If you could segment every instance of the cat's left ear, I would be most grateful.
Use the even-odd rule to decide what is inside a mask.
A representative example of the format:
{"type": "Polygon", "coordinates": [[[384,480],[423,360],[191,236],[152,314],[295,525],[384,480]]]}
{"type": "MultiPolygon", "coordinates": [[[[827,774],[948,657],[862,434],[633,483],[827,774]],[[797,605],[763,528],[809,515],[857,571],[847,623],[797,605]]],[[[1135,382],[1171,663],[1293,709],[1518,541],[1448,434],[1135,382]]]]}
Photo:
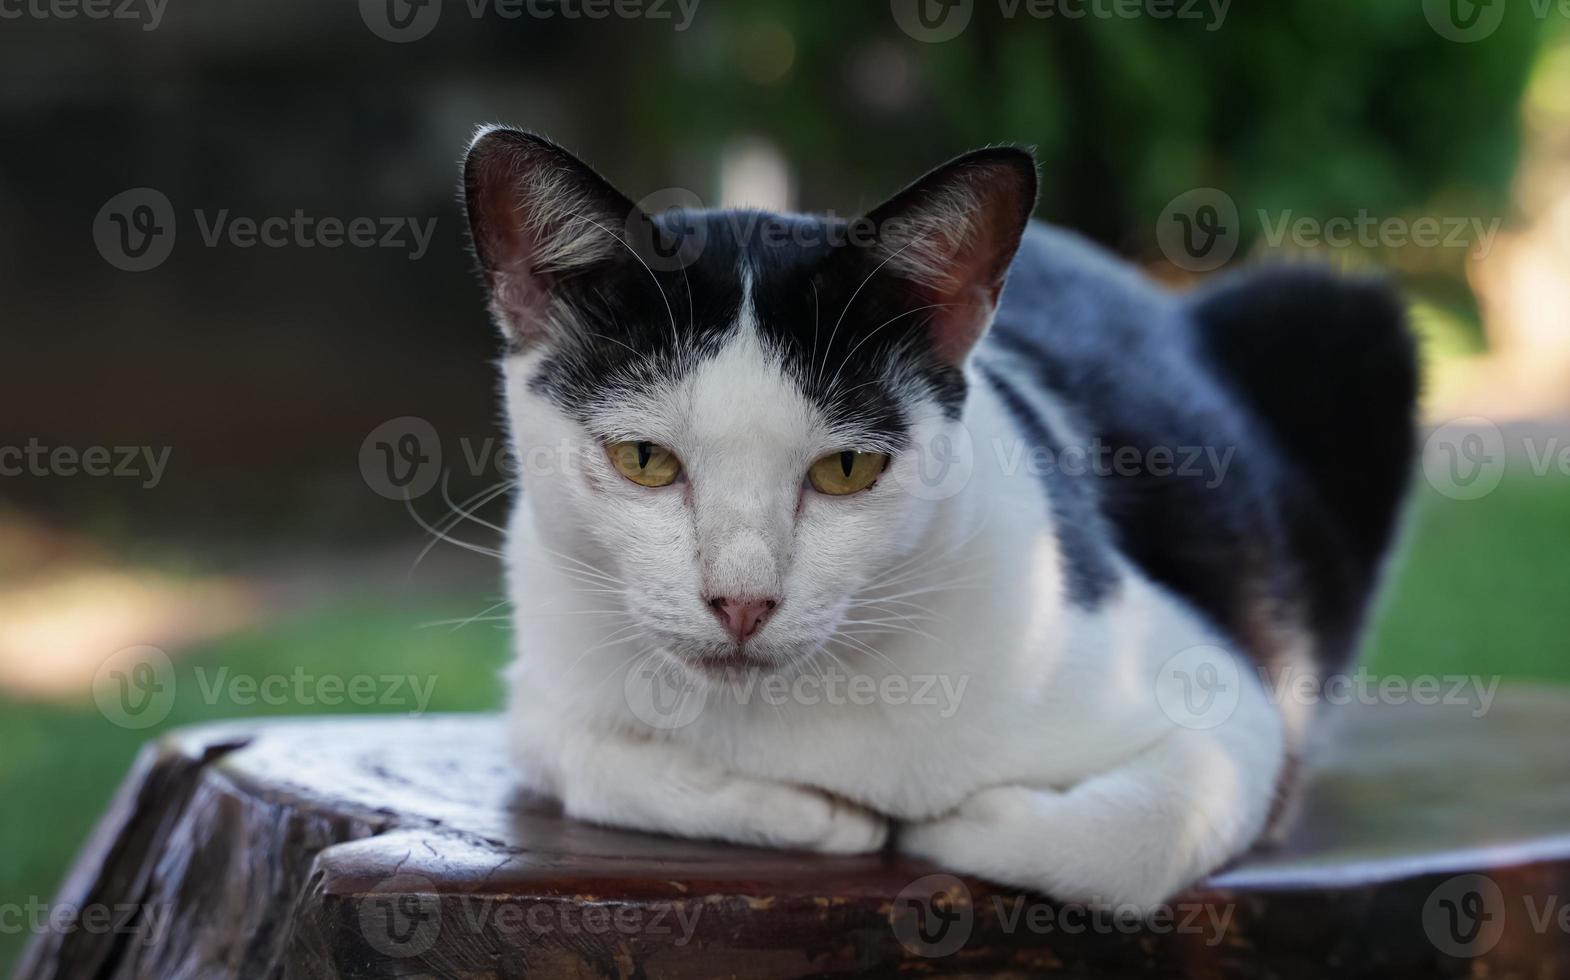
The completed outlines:
{"type": "Polygon", "coordinates": [[[555,143],[531,133],[499,127],[483,129],[472,142],[464,164],[464,191],[474,247],[490,288],[492,311],[505,334],[520,348],[551,341],[566,321],[556,304],[566,281],[593,275],[626,251],[625,230],[642,212],[595,171],[555,143]]]}
{"type": "Polygon", "coordinates": [[[877,259],[884,271],[906,281],[922,304],[932,307],[931,331],[934,350],[945,362],[957,365],[963,361],[990,324],[1008,269],[1036,203],[1038,184],[1035,159],[1028,151],[1002,146],[969,153],[937,168],[867,215],[877,246],[877,259]]]}

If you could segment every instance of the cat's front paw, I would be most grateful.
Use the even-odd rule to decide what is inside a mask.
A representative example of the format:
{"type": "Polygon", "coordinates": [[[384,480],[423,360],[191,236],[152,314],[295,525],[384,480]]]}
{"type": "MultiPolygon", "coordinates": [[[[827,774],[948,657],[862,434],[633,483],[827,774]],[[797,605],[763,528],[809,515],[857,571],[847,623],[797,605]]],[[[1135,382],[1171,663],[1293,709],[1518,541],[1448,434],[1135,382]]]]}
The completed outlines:
{"type": "Polygon", "coordinates": [[[889,835],[888,820],[874,812],[814,788],[741,774],[694,756],[668,743],[595,737],[572,743],[554,771],[564,810],[570,817],[613,826],[750,845],[846,854],[880,850],[889,835]]]}
{"type": "Polygon", "coordinates": [[[1044,893],[1059,901],[1154,910],[1187,882],[1185,875],[1193,873],[1171,858],[1176,844],[1147,836],[1138,840],[1121,827],[1113,812],[1098,813],[1082,801],[1049,789],[1003,786],[980,791],[948,815],[902,827],[898,849],[954,870],[1044,893]]]}
{"type": "Polygon", "coordinates": [[[889,821],[879,814],[839,798],[813,789],[786,784],[747,781],[738,788],[745,797],[744,811],[757,815],[765,843],[832,854],[852,854],[873,852],[882,848],[889,835],[889,821]]]}

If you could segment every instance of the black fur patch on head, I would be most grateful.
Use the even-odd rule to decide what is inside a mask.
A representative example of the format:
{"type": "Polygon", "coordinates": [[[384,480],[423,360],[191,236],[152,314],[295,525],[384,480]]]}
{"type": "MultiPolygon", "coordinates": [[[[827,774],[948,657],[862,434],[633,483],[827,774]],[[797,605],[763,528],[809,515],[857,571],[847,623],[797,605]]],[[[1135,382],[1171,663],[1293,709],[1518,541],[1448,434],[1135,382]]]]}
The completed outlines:
{"type": "Polygon", "coordinates": [[[703,243],[682,267],[671,270],[640,261],[632,252],[561,281],[556,287],[561,307],[571,319],[530,379],[531,387],[583,422],[599,399],[624,390],[675,383],[734,338],[749,312],[765,347],[799,388],[831,421],[851,425],[895,447],[904,443],[908,425],[900,402],[918,392],[934,400],[949,417],[957,417],[966,394],[962,372],[934,356],[926,336],[928,311],[901,280],[880,272],[877,253],[847,240],[847,222],[827,217],[720,211],[668,213],[655,220],[659,227],[693,235],[703,243]]]}
{"type": "Polygon", "coordinates": [[[1035,199],[1035,161],[1024,151],[999,147],[968,154],[930,172],[861,220],[741,211],[674,210],[650,216],[564,149],[535,134],[492,128],[477,135],[465,164],[465,197],[475,249],[491,293],[491,306],[513,352],[544,351],[529,385],[583,423],[598,400],[625,396],[645,385],[670,385],[723,347],[744,323],[754,323],[765,348],[830,422],[859,430],[889,447],[902,444],[908,424],[900,405],[912,398],[930,397],[948,417],[957,419],[967,391],[960,366],[984,329],[1035,199]]]}

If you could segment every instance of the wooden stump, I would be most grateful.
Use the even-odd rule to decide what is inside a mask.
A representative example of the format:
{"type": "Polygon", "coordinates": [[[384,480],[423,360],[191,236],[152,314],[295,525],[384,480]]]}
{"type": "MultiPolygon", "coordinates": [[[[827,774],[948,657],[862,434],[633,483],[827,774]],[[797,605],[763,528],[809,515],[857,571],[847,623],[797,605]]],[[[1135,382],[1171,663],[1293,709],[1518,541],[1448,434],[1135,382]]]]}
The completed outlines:
{"type": "Polygon", "coordinates": [[[1107,977],[1568,977],[1570,969],[1570,698],[1523,689],[1502,694],[1480,719],[1474,706],[1343,708],[1336,747],[1321,763],[1292,839],[1206,881],[1153,920],[1050,903],[893,856],[836,858],[722,846],[605,829],[565,820],[548,804],[512,796],[500,720],[489,716],[235,723],[175,732],[146,750],[65,885],[56,906],[75,915],[36,937],[17,972],[20,980],[251,978],[519,977],[774,978],[889,975],[1107,977]]]}

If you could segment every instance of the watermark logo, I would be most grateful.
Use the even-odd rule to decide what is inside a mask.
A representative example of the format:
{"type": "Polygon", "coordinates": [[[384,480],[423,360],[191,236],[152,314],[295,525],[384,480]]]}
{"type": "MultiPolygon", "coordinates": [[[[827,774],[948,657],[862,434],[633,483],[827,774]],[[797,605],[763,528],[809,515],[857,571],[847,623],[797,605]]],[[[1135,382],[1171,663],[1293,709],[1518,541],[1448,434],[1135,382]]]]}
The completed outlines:
{"type": "Polygon", "coordinates": [[[358,910],[361,933],[372,948],[385,956],[402,959],[420,956],[434,947],[441,934],[441,903],[434,882],[422,875],[400,874],[385,879],[360,900],[358,910]]]}
{"type": "Polygon", "coordinates": [[[361,19],[376,36],[393,43],[407,43],[417,41],[429,35],[436,27],[441,15],[442,0],[359,0],[361,19]]]}
{"type": "Polygon", "coordinates": [[[656,651],[637,660],[627,669],[624,679],[624,692],[628,706],[637,718],[653,729],[667,731],[685,728],[701,717],[706,705],[706,693],[687,672],[663,653],[656,651]]]}
{"type": "Polygon", "coordinates": [[[1182,727],[1197,730],[1213,729],[1228,720],[1236,709],[1241,696],[1242,677],[1235,657],[1224,648],[1208,645],[1198,645],[1181,651],[1166,661],[1157,675],[1156,700],[1167,717],[1182,727]]]}
{"type": "Polygon", "coordinates": [[[1478,417],[1466,417],[1451,421],[1435,429],[1426,441],[1422,452],[1422,469],[1427,482],[1438,492],[1449,498],[1462,501],[1479,499],[1491,493],[1502,482],[1507,466],[1507,453],[1503,432],[1489,420],[1478,417]]]}
{"type": "Polygon", "coordinates": [[[658,190],[641,198],[630,213],[623,229],[623,238],[627,245],[655,271],[674,272],[689,267],[698,259],[707,243],[708,228],[705,223],[696,219],[696,213],[704,210],[704,204],[697,194],[684,188],[671,187],[658,190]]]}
{"type": "Polygon", "coordinates": [[[1505,901],[1499,886],[1489,877],[1479,874],[1467,874],[1448,879],[1433,890],[1425,902],[1422,911],[1422,921],[1425,933],[1435,948],[1447,955],[1460,958],[1474,958],[1489,953],[1502,937],[1505,927],[1505,901]]]}
{"type": "Polygon", "coordinates": [[[891,0],[891,10],[896,23],[907,35],[916,40],[929,43],[940,43],[954,39],[967,28],[974,13],[974,0],[891,0]]]}
{"type": "Polygon", "coordinates": [[[419,498],[434,487],[442,471],[442,453],[441,442],[434,427],[424,418],[405,416],[384,422],[369,433],[363,441],[359,453],[359,464],[363,479],[374,492],[389,499],[400,500],[419,498]]]}
{"type": "Polygon", "coordinates": [[[1423,0],[1423,12],[1430,26],[1443,38],[1457,43],[1471,43],[1486,39],[1495,33],[1503,22],[1506,0],[1423,0]]]}
{"type": "Polygon", "coordinates": [[[975,450],[972,437],[967,427],[960,422],[937,428],[917,437],[890,469],[891,478],[904,492],[917,499],[932,502],[949,499],[959,493],[970,483],[975,468],[975,450]]]}
{"type": "Polygon", "coordinates": [[[1168,204],[1157,221],[1157,242],[1162,252],[1173,265],[1190,272],[1200,273],[1213,271],[1225,265],[1235,255],[1240,241],[1241,223],[1236,203],[1229,194],[1214,188],[1197,188],[1180,195],[1168,204]]]}
{"type": "Polygon", "coordinates": [[[177,687],[173,663],[164,651],[154,646],[140,645],[124,648],[113,653],[98,667],[93,682],[93,698],[102,716],[119,727],[136,730],[149,728],[165,720],[173,709],[177,687]]]}
{"type": "Polygon", "coordinates": [[[925,958],[938,958],[952,955],[967,943],[974,929],[975,912],[970,891],[963,881],[950,874],[934,874],[914,881],[899,892],[889,910],[890,923],[897,938],[904,948],[915,955],[925,958]]]}
{"type": "Polygon", "coordinates": [[[1488,220],[1474,216],[1378,217],[1362,208],[1353,216],[1332,217],[1327,219],[1297,214],[1289,208],[1273,216],[1264,209],[1258,212],[1264,243],[1271,248],[1289,246],[1298,250],[1362,248],[1366,250],[1415,248],[1468,250],[1479,260],[1487,258],[1504,223],[1499,217],[1488,220]]]}
{"type": "Polygon", "coordinates": [[[175,210],[168,197],[156,189],[141,187],[124,191],[114,196],[102,206],[94,220],[93,239],[101,256],[116,268],[130,272],[144,272],[158,267],[168,258],[174,248],[177,232],[175,210]]]}

